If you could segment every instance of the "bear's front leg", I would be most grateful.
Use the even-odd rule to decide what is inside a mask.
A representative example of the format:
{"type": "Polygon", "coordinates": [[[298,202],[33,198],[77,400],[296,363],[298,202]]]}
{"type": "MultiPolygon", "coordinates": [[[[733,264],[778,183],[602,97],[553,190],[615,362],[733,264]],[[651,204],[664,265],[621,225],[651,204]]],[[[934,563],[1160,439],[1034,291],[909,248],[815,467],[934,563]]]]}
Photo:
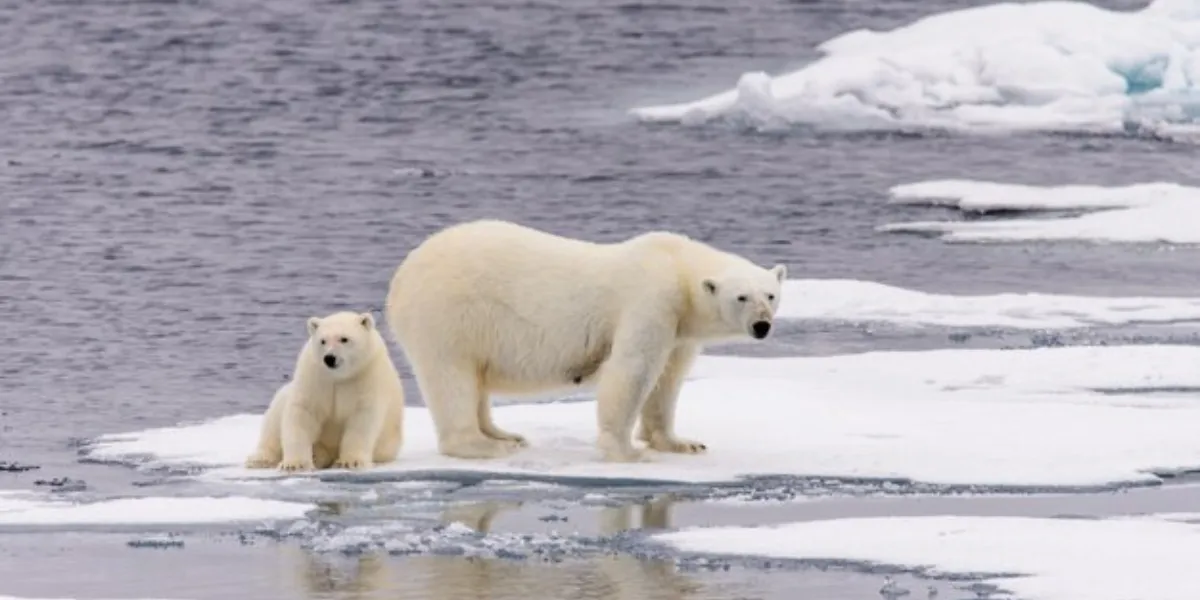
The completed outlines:
{"type": "Polygon", "coordinates": [[[314,469],[313,452],[313,445],[319,430],[319,424],[316,418],[298,402],[291,402],[284,410],[281,426],[281,437],[283,449],[283,459],[279,466],[281,470],[289,472],[314,469]]]}
{"type": "Polygon", "coordinates": [[[658,380],[666,364],[670,350],[674,344],[674,332],[662,324],[666,320],[649,323],[632,323],[622,327],[614,338],[613,351],[603,367],[598,384],[597,396],[599,431],[598,446],[607,462],[642,462],[647,460],[644,451],[632,445],[633,428],[643,404],[658,380]]]}
{"type": "Polygon", "coordinates": [[[675,413],[679,392],[686,375],[699,352],[698,346],[688,344],[677,347],[671,354],[666,366],[655,387],[647,399],[642,409],[640,425],[637,438],[646,442],[651,449],[662,452],[692,454],[704,453],[707,449],[706,445],[697,441],[677,438],[674,432],[675,413]]]}
{"type": "Polygon", "coordinates": [[[277,467],[282,460],[283,456],[281,434],[281,427],[283,412],[289,400],[291,391],[290,384],[286,384],[277,390],[263,418],[260,428],[259,440],[256,449],[245,461],[245,466],[250,469],[273,468],[277,467]]]}
{"type": "MultiPolygon", "coordinates": [[[[383,427],[385,418],[385,407],[381,402],[367,408],[362,408],[354,413],[347,419],[340,444],[338,457],[333,464],[333,468],[348,469],[364,469],[372,466],[372,454],[383,427]]],[[[371,405],[370,401],[365,401],[361,404],[371,405]]]]}

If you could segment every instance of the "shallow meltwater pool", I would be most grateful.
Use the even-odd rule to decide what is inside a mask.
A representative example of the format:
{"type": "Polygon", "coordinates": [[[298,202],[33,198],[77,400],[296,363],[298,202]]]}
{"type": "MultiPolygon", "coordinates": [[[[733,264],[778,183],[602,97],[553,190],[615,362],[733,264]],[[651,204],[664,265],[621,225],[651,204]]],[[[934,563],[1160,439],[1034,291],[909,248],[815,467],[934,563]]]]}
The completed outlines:
{"type": "Polygon", "coordinates": [[[1170,563],[1157,554],[1139,558],[1140,544],[1176,543],[1170,553],[1184,549],[1200,514],[1182,512],[1200,499],[1200,486],[1178,484],[1164,489],[1086,494],[827,497],[766,502],[753,500],[697,501],[669,493],[597,504],[562,500],[454,501],[394,512],[356,509],[344,502],[318,502],[320,514],[272,529],[203,525],[76,524],[66,530],[33,526],[4,532],[0,578],[20,597],[158,598],[287,597],[326,598],[392,597],[453,598],[771,598],[798,593],[836,598],[940,594],[952,597],[986,596],[1014,589],[1020,594],[1054,582],[1100,594],[1134,578],[1171,576],[1170,563]],[[1042,563],[1037,549],[1050,541],[1071,546],[1055,552],[1072,560],[1042,563]],[[1108,564],[1114,572],[1104,576],[1089,572],[1089,564],[1108,564]],[[1115,535],[1126,545],[1111,547],[1106,540],[1115,535]]]}

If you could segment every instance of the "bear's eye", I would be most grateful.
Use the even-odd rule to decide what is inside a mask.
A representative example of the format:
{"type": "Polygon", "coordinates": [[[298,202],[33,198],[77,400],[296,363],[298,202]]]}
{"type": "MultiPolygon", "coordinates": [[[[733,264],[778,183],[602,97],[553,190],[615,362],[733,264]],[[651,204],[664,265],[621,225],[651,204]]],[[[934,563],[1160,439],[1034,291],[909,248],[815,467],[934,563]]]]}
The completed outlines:
{"type": "Polygon", "coordinates": [[[740,295],[736,298],[738,302],[743,302],[743,303],[747,301],[747,296],[745,295],[740,295]]]}
{"type": "Polygon", "coordinates": [[[769,301],[774,301],[775,299],[775,295],[773,294],[768,294],[767,298],[768,298],[769,301]]]}
{"type": "Polygon", "coordinates": [[[341,337],[340,339],[340,343],[345,344],[349,342],[349,339],[345,337],[341,337]]]}
{"type": "Polygon", "coordinates": [[[325,344],[325,338],[321,338],[321,345],[324,346],[325,344]]]}

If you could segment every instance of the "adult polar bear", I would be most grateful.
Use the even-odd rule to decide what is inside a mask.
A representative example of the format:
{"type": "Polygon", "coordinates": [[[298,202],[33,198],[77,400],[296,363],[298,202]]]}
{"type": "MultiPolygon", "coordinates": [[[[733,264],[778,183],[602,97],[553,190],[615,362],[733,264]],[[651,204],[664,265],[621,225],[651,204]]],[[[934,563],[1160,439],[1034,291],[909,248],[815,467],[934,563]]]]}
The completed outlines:
{"type": "Polygon", "coordinates": [[[677,397],[685,375],[705,343],[747,337],[762,339],[768,336],[788,270],[782,264],[766,270],[743,258],[677,234],[657,231],[609,244],[570,239],[509,222],[485,220],[454,225],[430,236],[404,259],[391,280],[386,309],[388,325],[410,363],[436,427],[440,452],[463,459],[501,457],[526,444],[522,436],[499,429],[492,420],[489,393],[526,394],[595,383],[597,387],[599,434],[597,442],[605,460],[617,462],[643,461],[645,453],[630,442],[640,412],[639,439],[661,452],[698,453],[707,450],[702,443],[676,438],[673,427],[677,397]]]}

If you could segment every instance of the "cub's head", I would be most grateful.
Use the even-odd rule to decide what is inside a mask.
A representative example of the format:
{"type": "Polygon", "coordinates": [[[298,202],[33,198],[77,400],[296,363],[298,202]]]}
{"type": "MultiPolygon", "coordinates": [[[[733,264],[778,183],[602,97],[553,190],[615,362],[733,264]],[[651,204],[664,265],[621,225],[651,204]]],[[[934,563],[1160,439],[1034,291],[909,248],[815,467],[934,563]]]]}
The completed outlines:
{"type": "Polygon", "coordinates": [[[702,293],[714,302],[720,324],[714,324],[714,333],[724,336],[737,337],[744,335],[760,340],[766,338],[771,329],[781,296],[781,283],[787,276],[786,265],[778,264],[770,269],[755,268],[751,269],[738,268],[730,269],[718,276],[705,278],[701,282],[702,293]]]}
{"type": "Polygon", "coordinates": [[[325,369],[329,375],[336,379],[345,379],[355,375],[374,358],[380,350],[381,338],[376,330],[375,321],[370,313],[338,312],[322,318],[312,317],[307,320],[307,327],[313,356],[320,366],[325,369]]]}

